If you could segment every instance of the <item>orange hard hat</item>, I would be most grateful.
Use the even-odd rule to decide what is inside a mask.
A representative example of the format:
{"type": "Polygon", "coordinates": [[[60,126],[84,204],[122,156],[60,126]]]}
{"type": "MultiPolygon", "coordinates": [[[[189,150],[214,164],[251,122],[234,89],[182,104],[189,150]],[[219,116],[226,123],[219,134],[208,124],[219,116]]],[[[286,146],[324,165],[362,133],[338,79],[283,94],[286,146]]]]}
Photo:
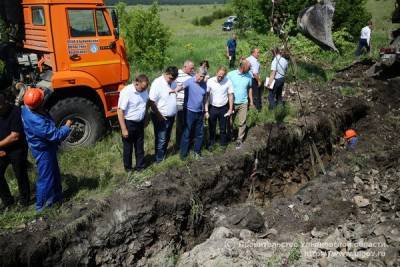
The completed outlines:
{"type": "Polygon", "coordinates": [[[357,136],[357,134],[355,130],[353,129],[349,129],[345,131],[345,133],[344,138],[346,139],[350,139],[357,136]]]}
{"type": "Polygon", "coordinates": [[[28,108],[33,109],[37,108],[38,107],[42,104],[44,97],[44,93],[42,89],[38,88],[30,88],[25,92],[24,97],[24,103],[28,108]]]}

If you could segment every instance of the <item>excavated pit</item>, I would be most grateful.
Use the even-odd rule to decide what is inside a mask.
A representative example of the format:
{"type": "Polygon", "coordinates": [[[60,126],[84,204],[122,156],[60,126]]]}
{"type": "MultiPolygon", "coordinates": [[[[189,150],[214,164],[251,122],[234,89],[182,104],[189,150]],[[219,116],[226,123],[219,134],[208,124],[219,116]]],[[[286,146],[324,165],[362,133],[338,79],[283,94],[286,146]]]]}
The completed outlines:
{"type": "Polygon", "coordinates": [[[171,244],[174,244],[174,254],[182,253],[207,239],[213,229],[213,225],[209,218],[209,212],[214,207],[222,205],[228,206],[246,201],[251,183],[249,178],[254,171],[255,156],[258,158],[256,192],[256,200],[293,194],[303,185],[312,179],[312,168],[310,158],[310,140],[314,140],[324,161],[329,161],[332,151],[332,145],[338,142],[339,137],[344,129],[367,114],[368,107],[364,102],[352,99],[342,109],[322,112],[315,116],[300,119],[295,125],[269,125],[257,126],[250,131],[246,142],[241,150],[229,149],[223,154],[213,156],[192,162],[182,168],[172,168],[165,173],[155,176],[150,182],[138,187],[127,187],[115,193],[91,210],[84,212],[71,222],[58,222],[49,227],[31,232],[27,230],[17,233],[3,234],[0,238],[0,266],[49,266],[64,265],[68,266],[85,265],[89,266],[102,265],[149,265],[146,259],[158,253],[171,244]]]}

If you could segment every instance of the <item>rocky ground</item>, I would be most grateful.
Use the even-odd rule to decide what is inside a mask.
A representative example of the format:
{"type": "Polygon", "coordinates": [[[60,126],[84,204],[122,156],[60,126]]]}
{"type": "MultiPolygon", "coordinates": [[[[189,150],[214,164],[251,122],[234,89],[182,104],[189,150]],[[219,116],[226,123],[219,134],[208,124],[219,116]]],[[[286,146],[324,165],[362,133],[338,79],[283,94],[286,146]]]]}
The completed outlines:
{"type": "Polygon", "coordinates": [[[363,99],[368,103],[370,108],[366,117],[351,126],[358,130],[359,139],[356,151],[349,151],[339,144],[335,146],[329,161],[325,161],[327,170],[325,175],[321,173],[303,186],[297,193],[274,198],[263,205],[244,203],[229,207],[221,206],[214,208],[210,214],[216,227],[208,239],[182,255],[178,261],[178,266],[345,266],[400,266],[400,142],[400,84],[399,79],[383,80],[365,79],[362,75],[367,66],[357,65],[348,71],[339,74],[327,88],[319,88],[315,85],[304,84],[290,85],[287,91],[290,100],[297,102],[296,87],[300,90],[307,114],[318,113],[323,107],[342,109],[348,99],[354,99],[354,94],[350,97],[340,96],[338,92],[350,88],[357,98],[363,99]]]}

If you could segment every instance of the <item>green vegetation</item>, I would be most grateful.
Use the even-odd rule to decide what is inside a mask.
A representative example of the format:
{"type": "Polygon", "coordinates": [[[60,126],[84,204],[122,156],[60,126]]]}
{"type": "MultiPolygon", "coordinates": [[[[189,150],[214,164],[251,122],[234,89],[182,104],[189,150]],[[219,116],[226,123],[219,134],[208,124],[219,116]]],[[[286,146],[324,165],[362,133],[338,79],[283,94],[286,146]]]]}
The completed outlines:
{"type": "Polygon", "coordinates": [[[373,14],[372,20],[374,24],[374,28],[372,32],[372,54],[373,58],[377,58],[379,55],[379,48],[383,47],[388,46],[388,40],[391,32],[396,29],[399,28],[399,24],[392,24],[391,19],[392,13],[394,9],[396,0],[369,0],[366,5],[368,11],[373,14]]]}
{"type": "Polygon", "coordinates": [[[349,87],[343,87],[339,89],[339,90],[341,94],[341,95],[346,96],[354,96],[359,92],[359,88],[349,87]]]}
{"type": "Polygon", "coordinates": [[[293,265],[296,262],[301,259],[301,245],[300,241],[296,241],[293,246],[289,252],[288,259],[288,263],[289,265],[293,265]]]}
{"type": "Polygon", "coordinates": [[[136,9],[126,10],[126,6],[122,3],[117,6],[117,8],[122,19],[121,22],[121,34],[125,39],[128,50],[128,58],[130,62],[133,62],[133,68],[137,68],[143,71],[155,70],[161,70],[166,62],[166,51],[170,37],[169,29],[161,23],[158,4],[153,4],[149,9],[136,9]]]}
{"type": "MultiPolygon", "coordinates": [[[[149,167],[142,172],[129,175],[124,171],[122,164],[122,147],[121,138],[118,130],[112,131],[109,135],[92,147],[72,150],[60,153],[59,157],[66,200],[76,203],[82,201],[86,202],[90,199],[98,200],[107,196],[121,186],[128,184],[140,184],[156,174],[171,168],[185,166],[186,162],[181,161],[173,149],[175,137],[174,133],[171,139],[168,158],[160,164],[151,164],[154,153],[154,136],[152,122],[145,130],[145,148],[146,162],[150,163],[149,167]]],[[[164,54],[165,58],[164,67],[171,64],[181,67],[185,59],[190,58],[197,64],[204,59],[208,59],[211,65],[210,70],[211,76],[219,65],[228,65],[225,56],[225,44],[231,33],[222,31],[221,26],[225,18],[218,19],[206,26],[196,26],[192,24],[193,18],[205,16],[226,7],[219,5],[202,5],[192,6],[188,5],[172,6],[163,5],[159,7],[160,22],[169,29],[170,38],[164,54]]],[[[340,51],[340,54],[327,51],[323,51],[316,45],[301,35],[293,36],[289,38],[289,46],[298,66],[296,79],[309,80],[322,85],[333,77],[335,71],[349,65],[354,59],[354,52],[357,42],[356,38],[350,39],[347,31],[343,29],[334,33],[335,42],[340,51]]],[[[373,32],[372,42],[373,56],[377,55],[380,44],[387,44],[389,30],[394,27],[389,21],[394,4],[394,0],[368,0],[367,9],[372,13],[376,28],[373,32]]],[[[261,48],[262,79],[266,77],[272,57],[269,49],[281,45],[281,40],[271,33],[263,34],[247,31],[245,36],[240,36],[238,40],[238,57],[249,55],[251,47],[257,46],[261,48]]],[[[67,216],[67,209],[63,207],[50,209],[40,214],[36,213],[32,204],[27,210],[16,206],[8,211],[0,212],[0,231],[17,228],[21,224],[39,217],[53,217],[67,216]]],[[[287,104],[282,113],[269,112],[266,105],[260,113],[250,110],[248,123],[250,127],[260,123],[282,121],[290,124],[297,116],[297,110],[292,106],[287,104]]],[[[162,74],[159,69],[146,70],[149,64],[135,61],[130,55],[132,69],[131,78],[137,73],[144,71],[152,79],[162,74]]],[[[17,184],[10,167],[5,174],[14,195],[17,195],[17,184]]],[[[128,6],[125,12],[120,12],[120,16],[129,12],[140,12],[151,9],[151,6],[128,6]]],[[[132,30],[129,25],[133,22],[123,15],[120,19],[121,27],[126,29],[125,35],[132,30]]],[[[28,174],[33,186],[36,178],[36,172],[32,163],[28,174]]],[[[292,66],[289,71],[288,82],[293,81],[294,70],[292,66]]],[[[213,153],[224,153],[224,149],[216,145],[213,153]]],[[[357,159],[357,163],[361,165],[365,163],[363,159],[357,159]]],[[[128,44],[129,51],[133,51],[131,40],[128,44]]],[[[203,150],[203,155],[207,156],[211,153],[203,150]]]]}
{"type": "Polygon", "coordinates": [[[233,12],[229,9],[219,9],[217,10],[212,12],[212,13],[213,14],[200,17],[196,17],[192,20],[192,24],[198,26],[204,26],[209,25],[215,20],[227,17],[231,15],[232,13],[233,12]]]}
{"type": "MultiPolygon", "coordinates": [[[[298,15],[302,10],[316,3],[316,0],[300,0],[282,1],[275,6],[274,12],[272,12],[273,6],[271,0],[233,0],[232,3],[235,13],[238,14],[239,28],[246,30],[249,29],[253,29],[260,33],[267,33],[271,27],[271,17],[272,15],[278,18],[282,23],[285,19],[287,23],[292,25],[288,30],[289,34],[293,34],[297,31],[295,23],[298,15]]],[[[347,29],[352,36],[357,37],[362,27],[366,25],[371,16],[366,9],[366,0],[356,0],[352,1],[344,0],[337,0],[335,3],[335,14],[333,24],[334,30],[347,29]]]]}
{"type": "MultiPolygon", "coordinates": [[[[213,4],[224,4],[228,1],[224,0],[159,0],[158,3],[164,5],[194,5],[213,4]]],[[[123,2],[129,5],[135,5],[139,4],[150,5],[154,3],[154,0],[105,0],[106,5],[115,5],[120,2],[123,2]]]]}

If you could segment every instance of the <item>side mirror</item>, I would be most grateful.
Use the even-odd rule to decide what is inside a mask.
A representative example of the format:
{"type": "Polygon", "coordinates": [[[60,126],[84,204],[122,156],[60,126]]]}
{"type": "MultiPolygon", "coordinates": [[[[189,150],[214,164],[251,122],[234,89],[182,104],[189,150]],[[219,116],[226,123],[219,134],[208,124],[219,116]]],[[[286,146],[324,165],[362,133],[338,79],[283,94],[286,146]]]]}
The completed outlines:
{"type": "Polygon", "coordinates": [[[114,28],[114,34],[117,40],[118,38],[119,40],[119,29],[118,28],[114,28]]]}
{"type": "Polygon", "coordinates": [[[111,16],[113,24],[115,31],[114,29],[114,33],[117,39],[119,38],[119,28],[118,15],[116,9],[112,9],[111,12],[111,16]]]}

